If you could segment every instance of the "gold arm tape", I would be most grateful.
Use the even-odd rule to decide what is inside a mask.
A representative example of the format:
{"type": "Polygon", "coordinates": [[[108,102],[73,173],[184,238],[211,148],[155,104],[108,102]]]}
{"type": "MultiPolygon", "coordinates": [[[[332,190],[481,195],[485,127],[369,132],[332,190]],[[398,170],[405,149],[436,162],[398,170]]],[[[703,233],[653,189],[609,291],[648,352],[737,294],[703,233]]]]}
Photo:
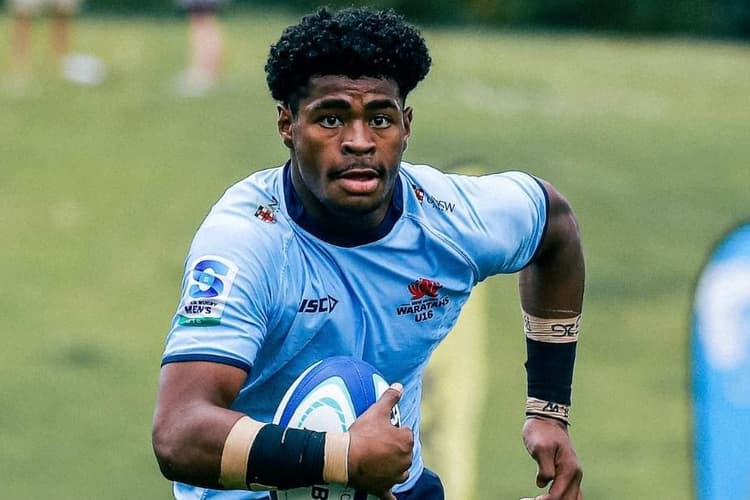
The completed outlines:
{"type": "Polygon", "coordinates": [[[527,397],[526,404],[526,415],[536,415],[558,419],[568,423],[570,408],[568,405],[538,399],[531,397],[527,397]]]}
{"type": "Polygon", "coordinates": [[[571,343],[577,341],[580,327],[581,315],[569,318],[540,318],[529,314],[523,311],[524,332],[527,338],[537,341],[547,343],[571,343]]]}
{"type": "Polygon", "coordinates": [[[348,482],[348,456],[350,440],[350,435],[348,432],[344,433],[339,433],[327,432],[326,436],[324,454],[324,460],[323,477],[326,482],[346,485],[348,482]]]}
{"type": "Polygon", "coordinates": [[[243,416],[234,425],[227,436],[222,453],[219,483],[226,489],[249,489],[246,480],[249,453],[252,445],[259,431],[265,424],[254,420],[247,416],[243,416]]]}

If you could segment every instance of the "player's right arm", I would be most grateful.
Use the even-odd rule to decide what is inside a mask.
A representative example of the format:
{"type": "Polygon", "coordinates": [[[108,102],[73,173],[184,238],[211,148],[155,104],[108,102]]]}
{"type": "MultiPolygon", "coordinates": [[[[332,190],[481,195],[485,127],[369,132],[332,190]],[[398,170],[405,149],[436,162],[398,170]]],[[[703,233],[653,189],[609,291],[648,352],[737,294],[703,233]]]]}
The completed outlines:
{"type": "Polygon", "coordinates": [[[158,394],[153,422],[152,443],[162,475],[171,480],[213,489],[221,489],[218,482],[220,475],[221,456],[226,439],[235,423],[245,415],[228,409],[238,394],[248,374],[244,370],[225,364],[196,361],[165,364],[161,369],[158,394]]]}
{"type": "MultiPolygon", "coordinates": [[[[152,434],[153,447],[162,473],[171,480],[213,489],[225,489],[228,478],[241,472],[243,487],[253,483],[273,487],[298,487],[322,482],[321,478],[307,482],[299,478],[300,464],[292,465],[282,450],[281,444],[274,441],[284,431],[273,425],[256,422],[229,408],[242,387],[248,374],[242,369],[218,363],[190,361],[165,364],[162,368],[152,434]],[[228,470],[228,465],[243,460],[242,471],[228,470]],[[283,481],[303,481],[292,485],[274,482],[277,477],[283,477],[283,481]],[[250,450],[245,456],[237,457],[237,449],[250,450]],[[255,435],[243,431],[243,427],[256,430],[255,435]],[[236,450],[228,457],[227,450],[236,450]],[[263,427],[267,432],[258,432],[263,427]]],[[[312,471],[303,467],[305,474],[319,475],[327,481],[346,483],[386,500],[395,500],[390,490],[393,485],[406,480],[412,456],[413,438],[410,429],[393,427],[390,422],[390,412],[401,396],[400,387],[391,387],[368,411],[361,415],[346,435],[345,447],[335,446],[334,437],[327,435],[323,438],[324,454],[318,457],[323,470],[312,471]],[[342,472],[329,470],[332,463],[344,461],[346,480],[331,480],[332,476],[342,472]],[[343,453],[344,456],[332,457],[331,453],[343,453]]],[[[294,430],[294,439],[304,440],[316,432],[294,430]]],[[[315,455],[314,439],[310,439],[303,455],[315,455]]],[[[291,441],[292,432],[287,432],[287,441],[291,441]]]]}

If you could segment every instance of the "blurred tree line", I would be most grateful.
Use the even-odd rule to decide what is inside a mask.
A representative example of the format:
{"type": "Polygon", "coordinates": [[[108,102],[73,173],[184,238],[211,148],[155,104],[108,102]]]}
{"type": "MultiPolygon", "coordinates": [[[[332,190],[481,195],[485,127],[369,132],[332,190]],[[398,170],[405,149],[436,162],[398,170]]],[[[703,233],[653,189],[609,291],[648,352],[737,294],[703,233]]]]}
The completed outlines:
{"type": "MultiPolygon", "coordinates": [[[[411,20],[423,24],[454,25],[468,23],[507,28],[534,28],[588,30],[601,30],[626,33],[657,34],[692,34],[705,36],[750,38],[750,0],[373,0],[367,1],[345,0],[331,0],[326,2],[307,0],[232,0],[230,9],[237,10],[252,7],[277,8],[299,12],[307,12],[321,5],[336,7],[354,5],[367,5],[384,8],[393,8],[411,20]]],[[[87,0],[88,10],[93,12],[132,13],[178,13],[174,0],[87,0]]]]}

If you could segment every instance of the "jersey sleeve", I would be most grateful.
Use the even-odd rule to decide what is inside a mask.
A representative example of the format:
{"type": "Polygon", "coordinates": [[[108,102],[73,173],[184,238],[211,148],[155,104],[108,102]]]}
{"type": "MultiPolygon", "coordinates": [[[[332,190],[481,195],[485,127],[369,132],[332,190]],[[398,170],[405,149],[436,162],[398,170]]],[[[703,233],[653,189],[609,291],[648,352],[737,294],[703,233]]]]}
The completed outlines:
{"type": "Polygon", "coordinates": [[[267,243],[255,237],[252,230],[253,222],[241,217],[211,214],[195,236],[185,263],[179,306],[173,318],[161,364],[184,361],[210,361],[236,366],[249,372],[266,335],[273,313],[273,290],[278,290],[279,286],[274,286],[273,260],[267,257],[267,243]]]}
{"type": "Polygon", "coordinates": [[[539,180],[523,172],[506,172],[476,177],[457,176],[456,180],[466,209],[460,218],[459,231],[455,236],[477,267],[479,281],[494,274],[518,272],[530,262],[542,242],[546,230],[549,203],[547,193],[539,180]]]}

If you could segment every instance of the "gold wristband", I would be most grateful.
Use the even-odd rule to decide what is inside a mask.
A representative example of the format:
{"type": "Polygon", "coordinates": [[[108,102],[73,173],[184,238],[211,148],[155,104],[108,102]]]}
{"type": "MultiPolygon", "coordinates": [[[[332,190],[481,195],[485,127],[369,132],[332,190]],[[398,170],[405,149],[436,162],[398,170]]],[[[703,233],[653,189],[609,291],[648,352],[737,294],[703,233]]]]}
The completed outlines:
{"type": "Polygon", "coordinates": [[[546,343],[569,343],[577,341],[580,327],[581,315],[568,318],[540,318],[529,314],[523,311],[524,332],[527,338],[533,340],[546,343]]]}
{"type": "Polygon", "coordinates": [[[265,424],[254,420],[247,416],[243,416],[234,424],[225,441],[222,453],[219,483],[226,489],[248,489],[246,478],[249,453],[253,443],[259,431],[265,424]]]}
{"type": "Polygon", "coordinates": [[[341,433],[327,432],[325,441],[324,458],[323,479],[328,483],[333,483],[345,485],[348,483],[348,456],[350,441],[350,434],[347,432],[341,433]]]}
{"type": "Polygon", "coordinates": [[[569,419],[570,406],[564,404],[547,401],[531,397],[527,397],[526,404],[526,416],[539,416],[557,419],[569,424],[569,419]]]}

